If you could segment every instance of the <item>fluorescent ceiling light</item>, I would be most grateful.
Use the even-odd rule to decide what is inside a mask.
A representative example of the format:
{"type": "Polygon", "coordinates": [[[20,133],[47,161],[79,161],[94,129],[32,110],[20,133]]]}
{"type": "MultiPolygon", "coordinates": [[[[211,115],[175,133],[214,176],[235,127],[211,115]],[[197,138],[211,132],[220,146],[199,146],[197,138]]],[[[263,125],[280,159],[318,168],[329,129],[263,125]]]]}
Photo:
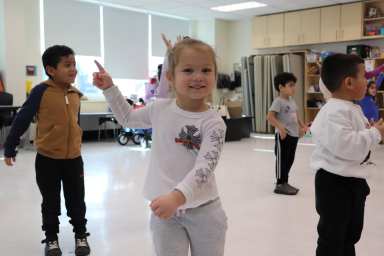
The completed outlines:
{"type": "Polygon", "coordinates": [[[246,2],[228,5],[213,7],[211,9],[216,11],[227,12],[231,12],[241,10],[255,8],[264,7],[267,5],[259,2],[252,1],[250,2],[246,2]]]}

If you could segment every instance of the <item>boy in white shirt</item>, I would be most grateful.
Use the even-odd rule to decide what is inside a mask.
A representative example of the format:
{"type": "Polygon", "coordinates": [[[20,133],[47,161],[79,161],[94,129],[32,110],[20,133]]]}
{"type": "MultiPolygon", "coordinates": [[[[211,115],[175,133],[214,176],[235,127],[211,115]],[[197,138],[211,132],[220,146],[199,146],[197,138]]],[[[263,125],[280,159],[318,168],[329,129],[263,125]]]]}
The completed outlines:
{"type": "Polygon", "coordinates": [[[327,104],[320,110],[311,127],[311,131],[316,145],[311,161],[311,168],[316,171],[315,184],[316,209],[320,217],[318,224],[318,242],[316,256],[355,256],[355,244],[359,241],[363,228],[365,199],[370,190],[365,178],[372,164],[369,160],[371,151],[381,140],[384,135],[384,127],[382,119],[371,127],[359,105],[352,103],[364,97],[367,85],[364,67],[364,61],[359,57],[354,55],[336,54],[326,58],[323,64],[321,72],[321,78],[332,95],[327,104]]]}

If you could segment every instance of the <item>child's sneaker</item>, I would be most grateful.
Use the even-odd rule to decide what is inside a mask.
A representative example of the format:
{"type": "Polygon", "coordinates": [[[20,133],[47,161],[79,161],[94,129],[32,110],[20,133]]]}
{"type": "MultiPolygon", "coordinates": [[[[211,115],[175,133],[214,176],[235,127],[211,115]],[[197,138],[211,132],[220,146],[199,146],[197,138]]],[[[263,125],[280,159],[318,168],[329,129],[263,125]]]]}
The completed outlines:
{"type": "Polygon", "coordinates": [[[46,245],[45,248],[45,256],[61,256],[62,254],[62,252],[59,246],[58,240],[50,241],[48,241],[44,240],[43,243],[44,241],[46,245]]]}
{"type": "Polygon", "coordinates": [[[296,188],[297,187],[292,186],[288,183],[286,183],[287,186],[292,189],[298,192],[299,192],[300,189],[296,188]]]}
{"type": "Polygon", "coordinates": [[[75,241],[75,255],[78,256],[84,256],[89,255],[90,251],[90,248],[86,237],[84,238],[76,238],[75,241]]]}
{"type": "Polygon", "coordinates": [[[287,183],[283,184],[277,184],[274,190],[274,193],[278,194],[291,195],[296,195],[298,191],[287,185],[287,183]]]}

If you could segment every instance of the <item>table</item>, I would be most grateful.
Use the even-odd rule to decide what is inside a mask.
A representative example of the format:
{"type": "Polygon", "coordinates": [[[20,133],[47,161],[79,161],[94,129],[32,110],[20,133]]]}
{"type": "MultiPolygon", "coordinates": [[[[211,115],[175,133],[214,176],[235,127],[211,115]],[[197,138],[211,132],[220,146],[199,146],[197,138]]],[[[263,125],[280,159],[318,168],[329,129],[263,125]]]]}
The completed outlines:
{"type": "MultiPolygon", "coordinates": [[[[105,118],[114,117],[114,114],[111,112],[81,112],[80,114],[80,118],[79,122],[81,127],[83,131],[98,131],[99,129],[99,119],[101,118],[105,118]]],[[[116,126],[112,124],[108,124],[107,128],[112,129],[116,129],[117,127],[116,126]]]]}
{"type": "Polygon", "coordinates": [[[0,145],[2,145],[7,135],[6,127],[9,127],[11,124],[17,112],[17,111],[20,107],[21,106],[5,105],[0,105],[0,145]]]}
{"type": "Polygon", "coordinates": [[[244,117],[234,118],[224,118],[224,121],[227,127],[225,141],[233,141],[240,140],[243,138],[249,138],[250,136],[251,131],[252,127],[252,117],[246,116],[242,116],[244,117]]]}
{"type": "Polygon", "coordinates": [[[0,112],[11,111],[14,113],[12,114],[16,114],[18,109],[22,108],[21,107],[21,106],[5,105],[0,105],[0,112]]]}

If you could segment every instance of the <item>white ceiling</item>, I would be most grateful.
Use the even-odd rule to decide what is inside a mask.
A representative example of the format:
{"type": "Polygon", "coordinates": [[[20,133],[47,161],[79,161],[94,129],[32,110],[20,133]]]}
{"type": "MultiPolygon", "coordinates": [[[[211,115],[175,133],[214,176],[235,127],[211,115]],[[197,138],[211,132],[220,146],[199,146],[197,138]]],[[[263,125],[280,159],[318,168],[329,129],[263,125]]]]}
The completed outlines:
{"type": "Polygon", "coordinates": [[[350,2],[354,2],[357,0],[255,0],[268,5],[265,7],[229,13],[224,13],[210,10],[210,7],[249,1],[251,0],[99,0],[101,2],[124,6],[144,10],[193,19],[222,18],[220,19],[237,20],[257,15],[268,14],[287,11],[296,10],[329,5],[350,2]]]}

